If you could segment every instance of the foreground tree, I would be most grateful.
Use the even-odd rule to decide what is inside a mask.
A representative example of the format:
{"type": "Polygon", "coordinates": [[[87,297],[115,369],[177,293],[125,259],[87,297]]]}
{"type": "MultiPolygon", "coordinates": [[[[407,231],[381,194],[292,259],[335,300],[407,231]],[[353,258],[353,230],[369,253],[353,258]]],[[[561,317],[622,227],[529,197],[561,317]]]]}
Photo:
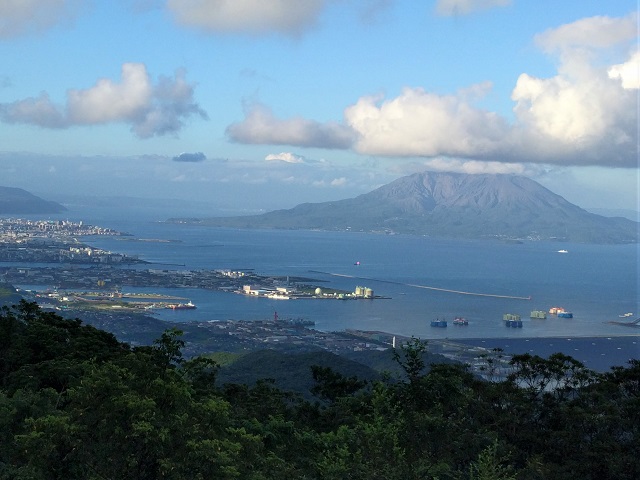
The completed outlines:
{"type": "Polygon", "coordinates": [[[181,331],[167,330],[152,346],[132,348],[117,341],[112,335],[41,310],[25,301],[13,309],[2,309],[0,318],[0,479],[92,479],[115,478],[160,479],[343,479],[533,480],[550,478],[557,479],[628,480],[640,478],[640,362],[636,360],[600,376],[569,357],[555,354],[547,359],[528,355],[512,357],[511,373],[505,381],[484,382],[460,364],[425,364],[426,343],[415,339],[393,353],[405,376],[367,385],[354,377],[344,377],[327,368],[315,367],[317,402],[304,401],[300,395],[282,391],[266,378],[254,385],[216,385],[218,366],[209,359],[183,359],[181,331]]]}

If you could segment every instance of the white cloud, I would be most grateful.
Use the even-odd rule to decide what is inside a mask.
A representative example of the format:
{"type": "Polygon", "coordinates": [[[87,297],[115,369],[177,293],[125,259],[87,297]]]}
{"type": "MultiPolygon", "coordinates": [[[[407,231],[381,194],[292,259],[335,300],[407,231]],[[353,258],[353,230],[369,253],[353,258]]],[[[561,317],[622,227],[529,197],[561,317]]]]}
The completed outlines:
{"type": "Polygon", "coordinates": [[[625,41],[635,39],[638,34],[638,14],[635,12],[624,17],[613,18],[606,16],[598,16],[586,18],[548,30],[535,36],[535,43],[547,52],[562,51],[587,48],[599,49],[608,48],[625,41]]]}
{"type": "Polygon", "coordinates": [[[284,152],[277,154],[270,154],[265,157],[265,161],[278,161],[288,163],[304,163],[305,161],[304,157],[299,155],[294,154],[289,152],[284,152]]]}
{"type": "Polygon", "coordinates": [[[224,33],[233,32],[257,34],[266,34],[274,32],[292,35],[299,35],[306,29],[314,25],[323,9],[330,0],[207,0],[167,0],[167,7],[179,24],[190,27],[194,27],[212,33],[224,33]]]}
{"type": "Polygon", "coordinates": [[[25,34],[40,32],[61,23],[72,21],[82,7],[84,2],[80,0],[6,0],[0,2],[0,39],[13,37],[25,34]]]}
{"type": "Polygon", "coordinates": [[[464,95],[441,96],[427,92],[419,88],[406,88],[399,97],[384,101],[374,97],[363,97],[354,105],[345,109],[345,121],[358,135],[354,147],[358,152],[372,155],[407,156],[427,156],[444,155],[481,156],[494,151],[502,142],[509,128],[506,122],[496,114],[474,108],[466,99],[464,95]]]}
{"type": "Polygon", "coordinates": [[[565,74],[546,79],[536,78],[525,74],[521,75],[512,94],[512,98],[516,103],[514,110],[518,119],[518,125],[525,146],[535,147],[541,141],[557,150],[557,154],[574,152],[591,157],[595,155],[605,155],[602,161],[626,148],[634,147],[638,138],[634,130],[637,125],[637,112],[629,106],[634,105],[637,92],[622,88],[620,81],[611,80],[605,72],[594,72],[593,76],[586,78],[572,79],[565,74]]]}
{"type": "Polygon", "coordinates": [[[144,64],[127,63],[122,65],[122,76],[121,83],[116,83],[109,79],[100,79],[93,88],[82,90],[70,90],[67,95],[67,109],[70,122],[80,124],[93,124],[109,122],[120,119],[131,119],[140,116],[151,100],[153,92],[153,88],[144,64]]]}
{"type": "Polygon", "coordinates": [[[347,180],[346,177],[339,177],[341,178],[336,178],[331,181],[330,184],[332,186],[343,186],[347,184],[347,180]]]}
{"type": "Polygon", "coordinates": [[[612,66],[608,72],[609,77],[621,80],[622,87],[626,89],[640,89],[640,51],[633,54],[630,60],[624,63],[612,66]]]}
{"type": "Polygon", "coordinates": [[[306,147],[337,148],[348,148],[352,142],[353,133],[348,127],[335,123],[321,123],[304,119],[299,117],[286,120],[277,119],[269,109],[262,105],[253,105],[245,115],[245,119],[241,122],[232,124],[227,128],[226,133],[231,140],[239,143],[258,144],[288,145],[306,147]]]}
{"type": "Polygon", "coordinates": [[[423,163],[425,169],[433,171],[442,171],[472,174],[506,174],[531,175],[538,172],[539,168],[519,163],[506,163],[494,161],[485,161],[457,159],[438,157],[439,158],[429,159],[423,163]]]}
{"type": "Polygon", "coordinates": [[[38,98],[28,98],[9,104],[0,104],[0,119],[8,123],[28,123],[47,128],[65,128],[68,123],[62,110],[50,101],[49,95],[42,92],[38,98]]]}
{"type": "Polygon", "coordinates": [[[638,54],[634,53],[627,62],[609,67],[601,65],[600,57],[620,46],[625,46],[637,38],[636,13],[622,18],[594,17],[584,19],[549,30],[537,36],[536,41],[545,51],[559,54],[558,75],[550,78],[538,78],[525,74],[520,75],[512,94],[517,122],[513,135],[520,149],[531,154],[531,158],[537,162],[548,156],[555,163],[582,164],[637,167],[638,111],[633,106],[637,103],[638,73],[638,54]]]}
{"type": "Polygon", "coordinates": [[[228,134],[235,141],[248,143],[285,144],[307,147],[352,149],[361,154],[392,157],[449,157],[512,163],[527,162],[570,165],[597,165],[619,167],[637,167],[638,149],[638,116],[637,103],[640,56],[635,49],[627,61],[611,66],[612,58],[620,59],[620,47],[628,52],[636,31],[631,32],[629,16],[617,19],[598,17],[578,21],[546,32],[537,37],[537,43],[558,60],[557,75],[543,79],[526,73],[521,74],[512,91],[514,120],[510,121],[497,113],[477,108],[477,100],[491,88],[486,82],[449,95],[439,95],[420,88],[405,88],[398,97],[386,99],[380,96],[364,96],[345,109],[343,125],[320,123],[303,119],[279,120],[265,107],[259,106],[248,112],[244,121],[228,127],[228,134]]]}
{"type": "Polygon", "coordinates": [[[438,0],[436,4],[436,12],[441,15],[449,16],[458,15],[464,15],[472,13],[476,11],[484,10],[496,7],[503,7],[511,4],[513,0],[438,0]]]}
{"type": "Polygon", "coordinates": [[[72,89],[67,92],[67,101],[64,107],[55,105],[45,92],[37,98],[30,98],[6,104],[0,104],[0,119],[9,123],[24,123],[50,128],[65,128],[76,125],[91,125],[118,122],[131,124],[132,131],[139,137],[143,138],[177,132],[182,128],[185,119],[195,114],[206,118],[206,114],[193,100],[193,86],[186,82],[184,70],[178,70],[173,78],[161,77],[155,86],[150,78],[144,64],[134,63],[124,63],[122,67],[122,77],[119,83],[106,79],[100,79],[92,88],[81,90],[72,89]]]}

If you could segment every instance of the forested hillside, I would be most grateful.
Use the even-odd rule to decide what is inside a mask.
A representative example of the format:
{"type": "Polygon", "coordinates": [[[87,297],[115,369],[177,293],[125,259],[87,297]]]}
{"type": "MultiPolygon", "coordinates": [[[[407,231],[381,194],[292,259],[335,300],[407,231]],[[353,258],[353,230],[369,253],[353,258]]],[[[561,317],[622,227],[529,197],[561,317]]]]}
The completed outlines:
{"type": "Polygon", "coordinates": [[[572,358],[557,354],[546,360],[528,355],[512,357],[513,371],[506,381],[488,382],[473,376],[460,364],[424,365],[424,345],[416,340],[393,353],[404,374],[402,381],[365,380],[343,376],[326,367],[313,367],[313,401],[277,389],[268,379],[252,386],[216,382],[218,366],[208,358],[183,359],[179,331],[167,331],[150,347],[131,347],[101,330],[39,310],[38,305],[24,302],[14,308],[3,308],[0,317],[0,479],[346,479],[594,479],[640,479],[640,361],[618,367],[605,374],[592,373],[572,358]]]}

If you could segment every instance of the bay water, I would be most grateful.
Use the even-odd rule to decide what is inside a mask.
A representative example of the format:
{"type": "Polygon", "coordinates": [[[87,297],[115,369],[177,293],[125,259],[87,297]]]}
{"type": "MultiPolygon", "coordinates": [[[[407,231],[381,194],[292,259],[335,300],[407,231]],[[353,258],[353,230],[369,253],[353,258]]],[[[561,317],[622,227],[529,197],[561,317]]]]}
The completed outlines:
{"type": "Polygon", "coordinates": [[[152,292],[177,295],[197,304],[197,310],[159,311],[160,318],[173,321],[210,320],[261,320],[273,318],[275,312],[282,318],[303,318],[315,322],[315,328],[327,331],[351,329],[374,330],[424,338],[488,338],[638,335],[637,329],[608,323],[612,320],[629,321],[639,317],[638,245],[594,245],[527,241],[510,243],[493,240],[459,240],[417,236],[295,230],[241,230],[168,223],[162,221],[179,212],[130,210],[73,208],[59,217],[126,231],[134,237],[90,237],[83,240],[96,247],[140,257],[152,264],[136,267],[187,270],[212,269],[251,270],[258,274],[310,278],[314,284],[351,291],[360,286],[373,289],[374,295],[386,298],[367,300],[280,300],[251,297],[227,292],[193,289],[124,288],[124,292],[152,292]],[[574,318],[566,319],[548,315],[546,320],[528,319],[532,310],[547,310],[554,305],[573,312],[574,318]],[[521,315],[523,328],[506,328],[502,318],[506,312],[521,315]],[[448,328],[434,328],[429,325],[434,318],[449,320],[448,328]],[[454,326],[451,321],[457,316],[466,317],[468,326],[454,326]],[[618,316],[631,311],[634,316],[622,319],[618,316]]]}

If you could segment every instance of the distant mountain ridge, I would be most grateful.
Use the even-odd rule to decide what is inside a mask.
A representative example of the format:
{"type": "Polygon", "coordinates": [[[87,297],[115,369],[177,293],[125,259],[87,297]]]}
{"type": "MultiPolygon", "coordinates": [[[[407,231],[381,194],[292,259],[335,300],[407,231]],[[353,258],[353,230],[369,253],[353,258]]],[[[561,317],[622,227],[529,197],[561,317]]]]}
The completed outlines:
{"type": "Polygon", "coordinates": [[[552,240],[592,243],[634,243],[638,241],[638,223],[625,218],[609,218],[587,212],[532,180],[521,176],[498,174],[482,174],[474,175],[450,173],[422,172],[403,177],[370,192],[351,199],[330,202],[301,204],[291,209],[250,216],[197,219],[170,219],[170,221],[239,228],[318,229],[412,234],[447,237],[552,240]]]}
{"type": "Polygon", "coordinates": [[[23,189],[11,187],[4,187],[0,186],[0,214],[41,214],[60,213],[66,211],[65,207],[57,202],[49,201],[43,199],[30,193],[23,189]]]}

